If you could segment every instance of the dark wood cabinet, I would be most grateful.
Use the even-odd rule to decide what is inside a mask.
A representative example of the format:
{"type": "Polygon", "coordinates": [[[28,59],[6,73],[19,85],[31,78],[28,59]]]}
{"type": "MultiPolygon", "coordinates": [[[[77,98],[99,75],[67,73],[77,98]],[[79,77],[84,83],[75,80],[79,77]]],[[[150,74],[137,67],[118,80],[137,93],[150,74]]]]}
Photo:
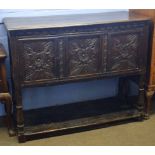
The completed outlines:
{"type": "MultiPolygon", "coordinates": [[[[145,105],[144,98],[144,87],[146,80],[146,72],[151,51],[151,41],[152,21],[148,18],[140,16],[129,16],[127,12],[114,12],[116,13],[90,14],[81,16],[79,15],[57,16],[50,17],[20,18],[8,18],[4,19],[9,38],[12,73],[12,79],[14,86],[14,94],[13,94],[16,107],[16,115],[19,141],[23,141],[27,140],[35,134],[44,133],[52,131],[56,132],[61,130],[85,126],[93,124],[98,124],[118,120],[136,117],[143,117],[145,105]],[[94,117],[91,120],[90,118],[86,121],[81,119],[71,123],[61,122],[61,125],[55,124],[50,128],[41,132],[26,132],[24,128],[24,119],[23,110],[21,89],[25,87],[42,86],[52,85],[78,81],[106,78],[120,76],[119,89],[119,93],[126,98],[128,94],[127,90],[124,91],[127,87],[129,79],[134,81],[134,77],[138,78],[136,82],[139,86],[139,94],[138,96],[132,112],[127,111],[123,113],[111,114],[114,117],[101,115],[98,116],[102,118],[94,117]],[[57,130],[52,128],[56,128],[57,125],[57,130]]],[[[40,130],[38,126],[37,131],[40,130]]]]}

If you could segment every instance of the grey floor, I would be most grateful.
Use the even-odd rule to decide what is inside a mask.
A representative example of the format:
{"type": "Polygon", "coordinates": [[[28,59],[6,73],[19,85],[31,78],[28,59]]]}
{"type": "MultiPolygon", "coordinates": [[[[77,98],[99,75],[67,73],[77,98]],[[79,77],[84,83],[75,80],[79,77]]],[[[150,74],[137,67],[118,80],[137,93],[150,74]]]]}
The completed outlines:
{"type": "Polygon", "coordinates": [[[95,145],[104,146],[127,146],[125,145],[134,146],[138,146],[136,145],[145,146],[150,146],[148,145],[154,146],[155,144],[155,114],[153,111],[153,113],[150,118],[150,119],[140,122],[132,122],[124,124],[94,130],[66,135],[54,137],[43,139],[31,141],[25,143],[19,144],[16,137],[11,137],[11,138],[8,136],[6,128],[2,127],[0,129],[0,145],[5,145],[9,146],[14,145],[12,146],[21,145],[25,145],[34,146],[41,145],[64,146],[97,146],[95,145]]]}

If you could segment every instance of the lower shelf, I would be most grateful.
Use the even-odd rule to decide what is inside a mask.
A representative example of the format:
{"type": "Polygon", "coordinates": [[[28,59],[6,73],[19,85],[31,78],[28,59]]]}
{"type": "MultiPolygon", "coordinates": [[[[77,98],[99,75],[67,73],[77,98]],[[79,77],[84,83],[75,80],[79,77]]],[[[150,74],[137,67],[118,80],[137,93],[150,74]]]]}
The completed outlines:
{"type": "Polygon", "coordinates": [[[26,140],[30,140],[44,137],[61,135],[64,134],[68,133],[77,132],[78,129],[82,130],[92,126],[113,122],[128,119],[141,117],[143,115],[134,107],[134,103],[135,99],[131,99],[130,104],[121,103],[120,101],[115,98],[111,98],[109,99],[90,101],[79,103],[70,104],[45,108],[43,108],[35,110],[25,111],[25,126],[24,131],[25,131],[24,135],[26,140]]]}
{"type": "Polygon", "coordinates": [[[97,116],[85,118],[75,119],[77,120],[71,120],[63,122],[52,123],[48,124],[44,124],[36,126],[30,127],[25,127],[26,135],[46,132],[46,129],[48,129],[47,132],[52,131],[50,132],[55,131],[67,129],[81,127],[93,125],[101,124],[115,121],[127,119],[132,118],[139,117],[140,115],[137,110],[133,110],[128,110],[120,112],[109,114],[105,114],[97,116]]]}

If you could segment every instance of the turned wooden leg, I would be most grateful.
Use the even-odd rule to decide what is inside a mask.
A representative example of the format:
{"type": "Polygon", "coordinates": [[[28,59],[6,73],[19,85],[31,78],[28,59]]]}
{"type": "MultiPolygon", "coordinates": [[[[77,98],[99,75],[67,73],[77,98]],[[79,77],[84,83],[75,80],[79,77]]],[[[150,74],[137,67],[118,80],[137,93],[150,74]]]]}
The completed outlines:
{"type": "Polygon", "coordinates": [[[147,90],[146,93],[146,112],[145,110],[146,114],[145,112],[145,118],[148,119],[150,115],[152,104],[152,98],[154,94],[154,91],[150,90],[147,90]]]}
{"type": "Polygon", "coordinates": [[[6,101],[5,107],[6,111],[7,124],[9,136],[15,136],[15,132],[13,128],[12,115],[12,101],[9,97],[6,101]]]}
{"type": "Polygon", "coordinates": [[[15,91],[16,92],[18,93],[14,94],[17,96],[15,96],[16,110],[16,115],[17,127],[17,131],[18,141],[21,142],[25,142],[26,140],[26,138],[24,134],[25,130],[24,132],[24,115],[23,110],[22,99],[21,90],[17,87],[18,88],[14,87],[16,88],[15,91]]]}
{"type": "Polygon", "coordinates": [[[140,116],[139,120],[143,120],[145,116],[144,108],[145,106],[145,87],[144,86],[145,80],[144,76],[140,76],[139,83],[139,93],[137,103],[137,108],[140,113],[141,113],[141,118],[140,116]]]}
{"type": "Polygon", "coordinates": [[[1,93],[0,97],[3,101],[5,107],[6,117],[7,124],[9,136],[14,136],[15,135],[15,131],[13,129],[13,125],[12,118],[11,113],[12,115],[12,101],[11,97],[9,93],[1,93]]]}

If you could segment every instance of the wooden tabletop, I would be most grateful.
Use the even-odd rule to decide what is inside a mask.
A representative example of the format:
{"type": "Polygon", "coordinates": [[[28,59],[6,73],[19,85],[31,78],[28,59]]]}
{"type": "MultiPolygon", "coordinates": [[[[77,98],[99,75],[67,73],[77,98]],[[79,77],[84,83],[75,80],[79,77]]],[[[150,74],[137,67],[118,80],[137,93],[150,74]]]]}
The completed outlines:
{"type": "Polygon", "coordinates": [[[64,27],[90,25],[107,23],[122,22],[136,21],[143,20],[147,20],[150,18],[140,15],[131,15],[126,11],[121,11],[119,12],[115,12],[101,13],[83,14],[66,15],[62,15],[35,17],[12,17],[4,18],[4,23],[8,31],[9,30],[21,30],[28,29],[47,28],[53,28],[64,27]]]}
{"type": "Polygon", "coordinates": [[[7,57],[5,56],[7,56],[4,48],[2,44],[0,42],[0,59],[3,59],[7,57]]]}

